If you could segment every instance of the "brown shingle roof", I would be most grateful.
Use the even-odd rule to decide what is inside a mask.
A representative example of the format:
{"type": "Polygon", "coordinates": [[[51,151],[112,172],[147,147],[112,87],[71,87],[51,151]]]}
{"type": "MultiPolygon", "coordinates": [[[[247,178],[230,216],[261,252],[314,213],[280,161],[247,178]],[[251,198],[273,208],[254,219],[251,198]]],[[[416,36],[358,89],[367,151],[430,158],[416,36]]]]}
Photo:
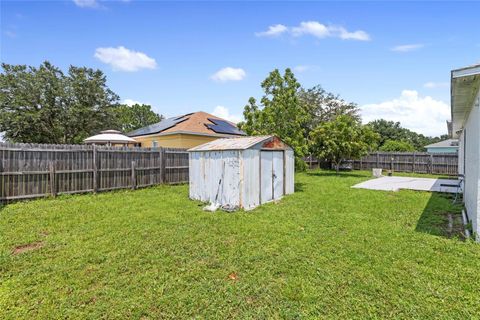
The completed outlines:
{"type": "Polygon", "coordinates": [[[212,130],[207,128],[205,124],[214,124],[207,119],[209,118],[223,120],[223,119],[217,117],[202,111],[201,111],[190,114],[187,120],[180,123],[166,130],[162,131],[162,133],[169,133],[179,131],[185,131],[199,133],[212,134],[216,133],[212,130]]]}
{"type": "Polygon", "coordinates": [[[224,137],[230,134],[216,132],[207,126],[216,125],[208,119],[215,119],[224,121],[236,127],[234,123],[202,111],[192,113],[166,119],[156,124],[144,128],[138,129],[128,134],[130,136],[134,136],[156,134],[160,133],[165,134],[171,134],[176,132],[187,133],[216,135],[224,137]]]}

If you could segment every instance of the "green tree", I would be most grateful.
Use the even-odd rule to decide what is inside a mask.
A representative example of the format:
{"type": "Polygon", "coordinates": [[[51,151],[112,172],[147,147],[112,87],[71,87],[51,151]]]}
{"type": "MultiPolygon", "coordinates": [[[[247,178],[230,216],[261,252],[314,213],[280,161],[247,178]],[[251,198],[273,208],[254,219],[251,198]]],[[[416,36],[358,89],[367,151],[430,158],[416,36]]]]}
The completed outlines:
{"type": "Polygon", "coordinates": [[[388,121],[383,119],[379,119],[371,122],[369,124],[375,132],[377,132],[380,136],[379,147],[381,147],[389,140],[399,141],[403,141],[408,143],[412,145],[416,151],[423,151],[425,146],[429,144],[438,142],[442,140],[448,139],[448,135],[443,135],[439,137],[428,137],[424,135],[417,133],[405,128],[401,127],[399,122],[388,121]]]}
{"type": "Polygon", "coordinates": [[[260,101],[260,105],[252,96],[244,110],[244,115],[245,121],[239,124],[240,128],[250,135],[272,134],[277,136],[294,149],[297,168],[301,168],[305,165],[302,159],[307,149],[307,141],[304,135],[304,126],[307,116],[299,101],[298,93],[300,86],[293,73],[290,69],[286,69],[283,75],[275,68],[261,84],[264,94],[260,101]]]}
{"type": "Polygon", "coordinates": [[[378,135],[368,126],[361,125],[359,121],[353,117],[346,115],[340,115],[333,120],[322,123],[311,132],[312,150],[315,156],[320,159],[331,161],[338,173],[341,165],[345,160],[354,159],[358,159],[374,149],[378,140],[378,135]]]}
{"type": "Polygon", "coordinates": [[[37,68],[31,66],[2,64],[3,71],[0,75],[0,132],[4,131],[5,138],[10,141],[15,142],[46,143],[81,143],[83,139],[104,129],[110,128],[115,125],[114,110],[117,106],[118,96],[107,87],[105,75],[100,71],[88,68],[71,66],[66,75],[58,68],[46,61],[37,68]]]}
{"type": "Polygon", "coordinates": [[[321,123],[334,120],[338,115],[348,115],[359,121],[361,121],[358,104],[347,102],[338,95],[325,91],[319,84],[309,89],[300,88],[298,95],[301,104],[307,114],[307,118],[305,124],[305,136],[308,138],[311,132],[321,123]]]}
{"type": "Polygon", "coordinates": [[[118,106],[115,110],[116,115],[118,124],[117,123],[117,128],[123,132],[129,132],[161,121],[164,117],[158,114],[153,111],[150,105],[142,104],[134,104],[130,106],[123,104],[118,106]]]}
{"type": "Polygon", "coordinates": [[[389,152],[411,152],[415,151],[415,147],[408,142],[404,141],[392,140],[387,140],[379,149],[380,151],[389,152]]]}

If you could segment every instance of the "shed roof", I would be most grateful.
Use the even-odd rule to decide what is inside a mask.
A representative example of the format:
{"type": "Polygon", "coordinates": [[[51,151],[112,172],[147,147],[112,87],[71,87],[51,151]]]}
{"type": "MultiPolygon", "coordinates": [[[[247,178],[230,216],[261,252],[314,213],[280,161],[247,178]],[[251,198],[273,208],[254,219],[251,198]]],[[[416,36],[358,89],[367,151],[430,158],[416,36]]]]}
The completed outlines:
{"type": "Polygon", "coordinates": [[[240,136],[246,135],[243,131],[239,130],[235,124],[231,122],[207,113],[200,111],[166,119],[159,122],[130,132],[126,135],[132,137],[155,134],[163,134],[184,133],[216,136],[223,137],[235,135],[240,136]]]}
{"type": "Polygon", "coordinates": [[[442,148],[449,147],[458,148],[458,139],[448,139],[443,141],[442,141],[432,144],[425,146],[425,148],[442,148]]]}
{"type": "Polygon", "coordinates": [[[115,130],[105,130],[100,133],[100,134],[89,137],[85,139],[84,138],[84,143],[123,143],[121,144],[130,143],[135,143],[137,142],[133,139],[124,135],[119,131],[115,130]]]}
{"type": "Polygon", "coordinates": [[[187,151],[209,151],[232,150],[244,150],[249,148],[257,144],[265,141],[274,137],[270,135],[265,136],[255,136],[235,138],[231,138],[217,139],[213,141],[194,147],[187,151]]]}

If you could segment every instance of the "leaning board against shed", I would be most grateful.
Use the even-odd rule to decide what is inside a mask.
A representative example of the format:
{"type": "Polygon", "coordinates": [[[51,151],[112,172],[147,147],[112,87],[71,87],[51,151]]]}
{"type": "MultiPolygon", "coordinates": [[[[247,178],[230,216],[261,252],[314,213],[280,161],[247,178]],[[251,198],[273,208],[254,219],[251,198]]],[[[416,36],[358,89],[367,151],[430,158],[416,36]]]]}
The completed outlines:
{"type": "Polygon", "coordinates": [[[255,136],[249,137],[218,139],[189,149],[189,173],[190,189],[189,194],[191,199],[214,203],[226,209],[234,209],[241,208],[249,210],[267,202],[280,199],[284,195],[294,193],[294,154],[292,149],[277,137],[273,136],[255,136]]]}

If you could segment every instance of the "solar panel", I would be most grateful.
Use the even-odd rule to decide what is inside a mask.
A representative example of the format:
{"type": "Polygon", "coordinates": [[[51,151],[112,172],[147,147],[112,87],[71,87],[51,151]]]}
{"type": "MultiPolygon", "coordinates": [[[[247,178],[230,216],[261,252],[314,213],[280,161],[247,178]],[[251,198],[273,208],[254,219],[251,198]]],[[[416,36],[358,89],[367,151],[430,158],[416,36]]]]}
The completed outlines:
{"type": "Polygon", "coordinates": [[[170,128],[180,123],[189,119],[188,115],[184,115],[182,116],[165,119],[159,122],[146,127],[135,130],[126,135],[132,137],[136,136],[145,135],[161,132],[170,128]]]}
{"type": "Polygon", "coordinates": [[[209,121],[213,123],[214,124],[206,124],[207,127],[217,133],[229,134],[234,135],[246,135],[245,132],[244,132],[231,123],[223,120],[208,118],[209,121]]]}

